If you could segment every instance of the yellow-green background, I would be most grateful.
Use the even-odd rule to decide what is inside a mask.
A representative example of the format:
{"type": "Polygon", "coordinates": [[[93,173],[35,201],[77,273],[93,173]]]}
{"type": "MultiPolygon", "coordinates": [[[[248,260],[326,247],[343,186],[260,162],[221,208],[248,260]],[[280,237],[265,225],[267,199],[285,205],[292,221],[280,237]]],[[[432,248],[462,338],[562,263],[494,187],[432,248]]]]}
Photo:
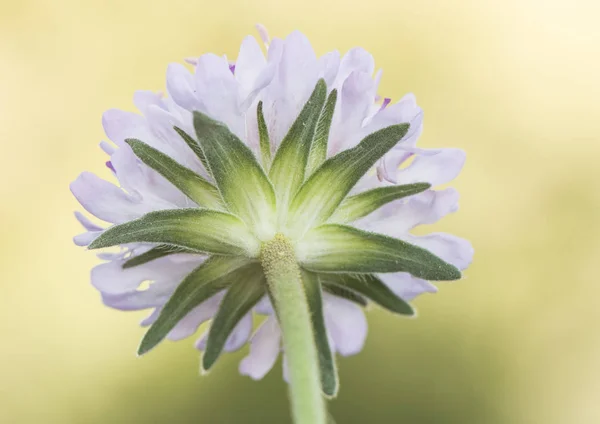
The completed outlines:
{"type": "Polygon", "coordinates": [[[260,21],[277,37],[299,28],[309,37],[318,53],[360,45],[370,50],[385,73],[380,93],[395,99],[412,90],[427,114],[422,146],[457,146],[468,151],[467,164],[454,185],[461,191],[461,210],[432,229],[450,231],[472,240],[477,254],[463,281],[442,285],[441,293],[417,299],[418,320],[397,319],[377,310],[369,312],[370,332],[362,354],[340,360],[342,391],[330,407],[339,424],[360,423],[443,424],[447,423],[590,424],[600,423],[600,282],[597,277],[600,258],[599,136],[600,130],[600,4],[596,1],[493,0],[483,1],[322,0],[190,1],[134,1],[2,0],[0,12],[0,423],[288,423],[286,396],[279,365],[260,383],[237,375],[237,364],[246,351],[225,356],[208,377],[198,377],[198,356],[190,340],[166,344],[142,359],[135,358],[141,313],[122,313],[104,308],[89,281],[89,270],[97,261],[93,254],[71,245],[71,236],[80,230],[71,213],[78,208],[67,186],[84,169],[108,176],[98,144],[102,138],[101,113],[111,107],[132,109],[131,95],[135,89],[163,89],[166,63],[211,51],[235,58],[240,41],[260,21]]]}

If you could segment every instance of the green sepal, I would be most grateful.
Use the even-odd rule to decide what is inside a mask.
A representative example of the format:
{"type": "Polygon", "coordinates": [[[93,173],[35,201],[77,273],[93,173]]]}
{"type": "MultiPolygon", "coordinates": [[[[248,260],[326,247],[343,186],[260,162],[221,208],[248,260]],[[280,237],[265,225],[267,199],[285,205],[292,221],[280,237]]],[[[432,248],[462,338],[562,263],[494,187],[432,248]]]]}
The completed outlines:
{"type": "Polygon", "coordinates": [[[192,200],[200,206],[212,209],[222,209],[222,203],[217,188],[193,171],[181,165],[176,161],[167,155],[139,140],[135,139],[126,139],[125,141],[129,144],[135,154],[141,161],[160,174],[192,200]]]}
{"type": "Polygon", "coordinates": [[[222,351],[231,333],[239,322],[256,304],[266,294],[266,282],[262,269],[259,264],[254,264],[250,267],[247,267],[244,274],[239,274],[231,286],[227,291],[211,324],[204,353],[202,357],[202,370],[207,371],[214,365],[222,351]]]}
{"type": "MultiPolygon", "coordinates": [[[[329,282],[325,279],[321,278],[321,284],[324,292],[343,298],[359,305],[362,307],[366,307],[368,303],[367,299],[350,289],[345,287],[345,286],[333,284],[329,282]]],[[[322,273],[324,274],[320,274],[321,277],[326,275],[333,275],[331,274],[326,274],[322,273]]]]}
{"type": "Polygon", "coordinates": [[[260,247],[259,242],[240,219],[233,215],[223,212],[206,209],[194,208],[157,211],[149,213],[138,219],[122,224],[110,227],[89,245],[89,249],[95,249],[130,243],[158,243],[181,247],[198,252],[202,252],[226,255],[242,255],[254,257],[258,255],[260,247]]]}
{"type": "Polygon", "coordinates": [[[380,306],[394,313],[404,315],[413,316],[415,312],[411,305],[393,293],[380,279],[373,275],[369,274],[361,274],[357,275],[347,274],[319,274],[322,281],[334,286],[347,289],[371,300],[380,306]]]}
{"type": "Polygon", "coordinates": [[[342,223],[347,223],[368,215],[389,202],[413,195],[425,191],[432,186],[428,183],[415,183],[415,184],[381,187],[366,191],[356,195],[344,199],[338,208],[329,219],[329,222],[342,223]]]}
{"type": "Polygon", "coordinates": [[[269,135],[263,112],[263,102],[259,101],[257,108],[257,118],[261,159],[264,168],[267,172],[269,170],[271,162],[271,148],[269,135]]]}
{"type": "Polygon", "coordinates": [[[261,239],[267,239],[273,236],[275,232],[274,222],[276,199],[273,187],[251,150],[234,134],[228,129],[226,125],[196,111],[194,115],[194,124],[199,142],[205,155],[212,175],[224,201],[231,212],[247,222],[261,239]]]}
{"type": "Polygon", "coordinates": [[[184,318],[191,310],[222,290],[228,287],[239,279],[245,273],[246,267],[255,266],[249,263],[249,259],[238,256],[232,257],[212,256],[192,272],[181,282],[143,338],[138,349],[138,355],[143,355],[161,342],[180,320],[184,318]]]}
{"type": "Polygon", "coordinates": [[[329,397],[336,397],[338,388],[338,378],[337,369],[334,356],[330,347],[326,327],[323,307],[322,290],[318,275],[303,270],[302,275],[307,301],[310,310],[312,326],[319,359],[321,382],[322,389],[324,394],[329,397]]]}
{"type": "Polygon", "coordinates": [[[354,148],[346,150],[327,160],[315,171],[301,187],[291,203],[287,225],[290,235],[294,238],[299,238],[309,229],[326,221],[334,212],[352,188],[369,170],[379,159],[401,140],[408,130],[410,124],[400,124],[384,128],[367,136],[354,148]]]}
{"type": "Polygon", "coordinates": [[[309,231],[303,239],[297,244],[297,253],[302,266],[309,270],[317,272],[350,273],[367,273],[407,272],[416,277],[428,280],[456,280],[461,278],[461,273],[457,268],[424,249],[397,239],[380,234],[368,232],[348,226],[336,224],[324,224],[309,231]]]}
{"type": "Polygon", "coordinates": [[[276,153],[269,173],[269,177],[275,188],[278,198],[278,207],[285,212],[290,201],[304,180],[306,167],[318,120],[327,95],[327,88],[324,80],[320,79],[310,97],[279,146],[276,153]]]}
{"type": "Polygon", "coordinates": [[[337,89],[334,89],[329,95],[323,108],[316,127],[314,139],[310,151],[307,166],[306,176],[310,176],[326,159],[328,144],[329,134],[337,100],[337,89]]]}
{"type": "Polygon", "coordinates": [[[183,130],[175,125],[174,129],[197,156],[200,160],[206,171],[210,173],[210,170],[207,163],[206,158],[199,143],[183,130]]]}
{"type": "Polygon", "coordinates": [[[126,269],[141,265],[166,256],[179,253],[187,253],[198,254],[198,252],[183,248],[171,245],[161,244],[139,255],[132,257],[125,262],[122,266],[123,269],[126,269]]]}

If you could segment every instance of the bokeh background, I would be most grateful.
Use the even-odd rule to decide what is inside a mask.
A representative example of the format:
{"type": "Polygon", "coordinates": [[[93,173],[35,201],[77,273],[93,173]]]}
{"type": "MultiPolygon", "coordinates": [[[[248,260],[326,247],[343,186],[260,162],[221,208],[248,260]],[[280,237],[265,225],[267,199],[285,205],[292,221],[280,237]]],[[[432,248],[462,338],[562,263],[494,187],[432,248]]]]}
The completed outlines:
{"type": "Polygon", "coordinates": [[[401,320],[376,309],[369,314],[370,334],[362,354],[340,360],[342,392],[329,406],[338,424],[365,423],[595,424],[600,422],[600,288],[597,269],[600,258],[600,193],[598,189],[600,146],[600,4],[597,0],[327,1],[149,1],[1,0],[0,5],[0,146],[0,423],[286,423],[290,420],[280,365],[258,384],[237,374],[237,365],[245,351],[225,356],[207,378],[198,376],[199,357],[190,340],[168,343],[140,360],[134,354],[143,330],[136,325],[144,314],[122,313],[104,308],[89,281],[89,269],[98,261],[93,254],[72,245],[70,238],[80,230],[71,213],[78,208],[67,186],[84,169],[108,176],[98,144],[102,138],[101,113],[112,106],[131,110],[134,89],[163,89],[166,64],[209,51],[235,58],[242,36],[254,32],[253,23],[263,22],[274,36],[284,36],[296,28],[308,35],[318,53],[360,45],[373,53],[384,74],[380,92],[395,99],[414,91],[426,115],[425,131],[420,143],[426,147],[458,146],[469,152],[465,169],[453,185],[461,191],[461,210],[430,229],[456,233],[473,241],[476,258],[463,281],[442,285],[440,293],[417,299],[418,320],[401,320]]]}

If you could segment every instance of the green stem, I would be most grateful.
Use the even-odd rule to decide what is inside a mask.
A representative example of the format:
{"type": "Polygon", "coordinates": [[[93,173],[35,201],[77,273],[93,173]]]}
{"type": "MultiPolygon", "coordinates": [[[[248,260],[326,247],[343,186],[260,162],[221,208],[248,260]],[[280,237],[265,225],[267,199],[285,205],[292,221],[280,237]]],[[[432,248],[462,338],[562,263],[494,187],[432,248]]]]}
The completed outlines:
{"type": "Polygon", "coordinates": [[[292,412],[295,424],[325,424],[327,420],[324,400],[321,392],[318,356],[313,333],[310,314],[298,264],[292,247],[288,240],[279,234],[271,241],[263,244],[261,252],[261,261],[266,277],[269,289],[269,293],[274,304],[283,337],[283,342],[289,371],[290,395],[292,407],[292,412]]]}

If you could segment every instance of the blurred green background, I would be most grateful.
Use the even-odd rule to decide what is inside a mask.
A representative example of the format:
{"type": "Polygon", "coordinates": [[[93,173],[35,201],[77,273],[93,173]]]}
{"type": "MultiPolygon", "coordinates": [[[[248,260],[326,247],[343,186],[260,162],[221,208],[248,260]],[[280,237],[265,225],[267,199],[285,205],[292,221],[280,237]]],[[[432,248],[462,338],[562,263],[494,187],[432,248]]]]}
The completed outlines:
{"type": "Polygon", "coordinates": [[[595,424],[600,422],[600,331],[600,291],[596,269],[600,256],[599,134],[600,130],[600,3],[596,1],[507,0],[335,1],[126,1],[25,0],[0,2],[0,138],[2,149],[0,172],[0,288],[0,423],[289,423],[285,388],[279,365],[260,383],[238,375],[236,366],[246,350],[223,357],[211,375],[199,378],[199,357],[190,340],[167,344],[140,360],[134,354],[143,330],[136,325],[144,313],[122,313],[105,308],[89,282],[89,269],[98,262],[93,254],[73,246],[70,238],[80,230],[71,212],[79,208],[67,186],[84,169],[108,176],[98,144],[103,138],[101,113],[112,106],[131,110],[134,89],[163,89],[166,64],[209,51],[235,57],[243,36],[254,31],[254,23],[263,22],[274,36],[284,36],[296,28],[306,33],[318,53],[360,45],[373,53],[384,74],[380,93],[395,99],[414,91],[427,116],[422,147],[461,147],[469,153],[465,169],[453,185],[461,191],[461,211],[427,230],[449,231],[470,239],[476,248],[475,262],[460,282],[443,284],[439,293],[417,299],[418,320],[398,319],[378,310],[369,312],[370,332],[362,354],[340,360],[341,395],[329,405],[338,424],[371,423],[595,424]]]}

